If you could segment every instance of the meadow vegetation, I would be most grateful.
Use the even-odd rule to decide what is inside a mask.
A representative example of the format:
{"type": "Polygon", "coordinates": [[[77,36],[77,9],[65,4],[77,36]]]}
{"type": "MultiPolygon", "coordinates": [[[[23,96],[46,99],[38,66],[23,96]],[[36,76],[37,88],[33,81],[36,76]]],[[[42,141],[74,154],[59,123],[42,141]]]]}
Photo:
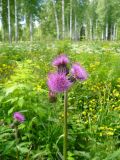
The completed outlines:
{"type": "Polygon", "coordinates": [[[56,104],[50,103],[48,97],[47,76],[50,70],[54,70],[51,66],[52,59],[62,52],[68,55],[71,61],[76,62],[76,61],[83,65],[87,71],[89,75],[88,79],[86,81],[77,83],[69,89],[68,96],[68,160],[120,160],[120,42],[73,42],[66,40],[62,41],[55,41],[47,42],[49,41],[37,42],[22,42],[10,45],[6,43],[0,43],[0,160],[12,160],[16,159],[23,160],[62,160],[63,132],[63,95],[59,94],[56,104]],[[18,128],[18,140],[16,143],[15,134],[15,129],[13,125],[13,114],[17,111],[21,112],[25,116],[25,120],[23,123],[19,123],[18,128]]]}

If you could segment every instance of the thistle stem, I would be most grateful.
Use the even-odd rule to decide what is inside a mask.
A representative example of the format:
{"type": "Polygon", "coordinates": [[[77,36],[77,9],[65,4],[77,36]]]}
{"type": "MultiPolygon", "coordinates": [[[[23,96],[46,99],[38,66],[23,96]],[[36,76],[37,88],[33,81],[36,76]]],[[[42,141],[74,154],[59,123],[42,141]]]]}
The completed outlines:
{"type": "Polygon", "coordinates": [[[16,153],[17,151],[16,155],[16,159],[19,160],[19,152],[17,147],[18,143],[18,126],[15,126],[15,135],[16,147],[16,153]]]}
{"type": "Polygon", "coordinates": [[[65,91],[64,94],[64,136],[63,149],[63,160],[67,160],[67,91],[65,91]]]}

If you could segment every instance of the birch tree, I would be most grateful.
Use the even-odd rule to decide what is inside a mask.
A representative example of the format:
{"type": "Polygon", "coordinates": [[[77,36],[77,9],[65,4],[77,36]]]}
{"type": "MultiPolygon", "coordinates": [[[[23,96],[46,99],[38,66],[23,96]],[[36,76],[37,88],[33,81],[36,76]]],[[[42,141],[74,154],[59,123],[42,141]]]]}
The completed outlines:
{"type": "Polygon", "coordinates": [[[17,10],[17,0],[14,0],[15,12],[15,40],[17,43],[18,39],[18,23],[17,10]]]}
{"type": "Polygon", "coordinates": [[[10,10],[10,0],[6,1],[8,2],[8,31],[9,39],[9,43],[12,43],[12,38],[11,35],[12,37],[11,32],[11,23],[10,10]]]}
{"type": "Polygon", "coordinates": [[[77,40],[77,22],[76,15],[75,13],[74,25],[74,39],[77,40]]]}
{"type": "Polygon", "coordinates": [[[72,0],[70,0],[70,39],[72,39],[72,0]]]}
{"type": "Polygon", "coordinates": [[[1,33],[2,41],[4,41],[4,29],[3,24],[2,11],[3,11],[2,0],[0,2],[0,13],[1,25],[1,33]]]}
{"type": "Polygon", "coordinates": [[[65,34],[65,20],[64,9],[64,4],[65,6],[64,1],[65,0],[62,0],[62,37],[64,40],[65,34]]]}
{"type": "Polygon", "coordinates": [[[32,43],[33,37],[33,17],[31,12],[30,17],[30,40],[32,43]]]}
{"type": "Polygon", "coordinates": [[[58,17],[56,9],[55,2],[56,1],[52,0],[54,10],[54,14],[56,23],[56,26],[57,38],[59,41],[59,26],[58,17]]]}

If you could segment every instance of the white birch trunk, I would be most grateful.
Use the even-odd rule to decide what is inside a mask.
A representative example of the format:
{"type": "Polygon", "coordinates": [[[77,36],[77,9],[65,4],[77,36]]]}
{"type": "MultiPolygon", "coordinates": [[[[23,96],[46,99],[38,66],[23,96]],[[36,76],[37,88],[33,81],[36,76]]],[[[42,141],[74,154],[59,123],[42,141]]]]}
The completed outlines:
{"type": "Polygon", "coordinates": [[[114,24],[113,31],[113,40],[116,40],[116,24],[114,24]]]}
{"type": "Polygon", "coordinates": [[[63,40],[65,36],[65,23],[64,10],[64,0],[62,0],[62,36],[63,40]]]}
{"type": "Polygon", "coordinates": [[[68,34],[66,34],[68,38],[69,36],[69,16],[67,16],[66,25],[66,33],[68,34]]]}
{"type": "Polygon", "coordinates": [[[56,26],[57,38],[59,41],[59,26],[57,13],[56,9],[55,2],[56,1],[52,0],[54,9],[54,13],[56,24],[56,26]]]}
{"type": "Polygon", "coordinates": [[[104,33],[102,29],[102,32],[101,39],[104,40],[104,33]]]}
{"type": "Polygon", "coordinates": [[[116,24],[114,24],[112,30],[112,39],[113,41],[116,40],[116,24]]]}
{"type": "Polygon", "coordinates": [[[113,26],[111,26],[110,33],[110,39],[112,42],[113,38],[113,26]]]}
{"type": "Polygon", "coordinates": [[[30,16],[30,39],[31,43],[33,39],[33,26],[32,17],[32,13],[30,16]]]}
{"type": "Polygon", "coordinates": [[[77,40],[77,25],[76,14],[75,14],[74,27],[75,30],[73,31],[75,32],[74,35],[74,39],[77,40]]]}
{"type": "Polygon", "coordinates": [[[81,40],[81,26],[79,26],[79,40],[81,40]]]}
{"type": "Polygon", "coordinates": [[[109,29],[110,34],[109,32],[110,36],[109,34],[109,40],[113,41],[111,40],[113,39],[112,30],[113,26],[111,25],[109,29]]]}
{"type": "Polygon", "coordinates": [[[106,23],[106,30],[105,35],[105,39],[108,40],[108,23],[106,23]]]}
{"type": "Polygon", "coordinates": [[[95,36],[96,41],[98,38],[98,23],[96,19],[96,27],[95,31],[96,29],[95,36]]]}
{"type": "Polygon", "coordinates": [[[15,10],[15,40],[17,43],[18,39],[18,25],[17,12],[17,0],[14,0],[15,10]]]}
{"type": "Polygon", "coordinates": [[[88,28],[86,23],[85,26],[85,39],[88,40],[88,29],[87,31],[88,28]]]}
{"type": "Polygon", "coordinates": [[[0,15],[1,13],[1,31],[2,41],[4,41],[4,30],[3,25],[2,12],[2,0],[0,2],[1,11],[0,15]]]}
{"type": "Polygon", "coordinates": [[[115,35],[117,41],[118,37],[118,29],[116,24],[116,26],[115,35]]]}
{"type": "Polygon", "coordinates": [[[92,40],[92,20],[90,18],[90,40],[92,40]]]}
{"type": "Polygon", "coordinates": [[[72,39],[72,0],[70,0],[70,39],[72,39]]]}
{"type": "Polygon", "coordinates": [[[8,0],[8,27],[9,39],[9,43],[12,43],[11,30],[11,23],[10,10],[10,0],[8,0]]]}

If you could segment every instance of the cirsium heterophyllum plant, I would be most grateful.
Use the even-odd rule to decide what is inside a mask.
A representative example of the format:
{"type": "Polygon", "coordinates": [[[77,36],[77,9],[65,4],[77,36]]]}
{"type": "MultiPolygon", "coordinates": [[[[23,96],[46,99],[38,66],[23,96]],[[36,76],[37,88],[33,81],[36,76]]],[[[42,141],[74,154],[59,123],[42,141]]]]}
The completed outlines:
{"type": "Polygon", "coordinates": [[[17,146],[19,142],[18,133],[18,127],[19,123],[20,123],[24,122],[25,118],[24,115],[23,115],[19,112],[15,112],[13,116],[14,120],[14,124],[13,122],[12,127],[13,127],[15,131],[15,135],[16,147],[16,159],[19,160],[19,152],[17,146]]]}
{"type": "Polygon", "coordinates": [[[57,100],[56,97],[57,93],[64,93],[64,128],[63,130],[64,134],[63,151],[63,160],[67,160],[67,134],[68,136],[67,129],[67,112],[68,98],[67,93],[69,88],[78,80],[83,81],[87,79],[88,75],[84,68],[78,63],[76,63],[72,64],[72,66],[70,70],[67,65],[68,65],[69,61],[68,57],[66,55],[62,54],[61,54],[53,61],[52,65],[56,67],[57,69],[58,70],[54,73],[49,73],[48,77],[48,81],[49,93],[49,98],[51,102],[55,102],[57,100]]]}

